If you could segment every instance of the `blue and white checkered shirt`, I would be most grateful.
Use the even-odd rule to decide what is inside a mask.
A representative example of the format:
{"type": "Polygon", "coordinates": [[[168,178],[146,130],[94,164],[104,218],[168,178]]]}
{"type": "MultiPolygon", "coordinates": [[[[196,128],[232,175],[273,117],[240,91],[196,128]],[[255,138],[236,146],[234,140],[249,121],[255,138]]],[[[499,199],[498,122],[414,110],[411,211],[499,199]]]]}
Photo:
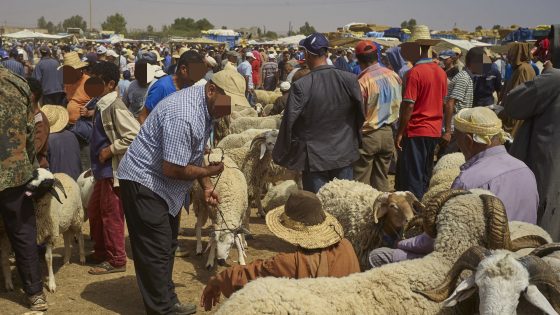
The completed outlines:
{"type": "Polygon", "coordinates": [[[186,196],[192,185],[193,181],[175,179],[164,176],[163,171],[163,160],[181,166],[192,165],[201,166],[203,162],[204,150],[210,134],[212,118],[208,112],[204,86],[193,86],[174,93],[163,99],[150,114],[133,142],[128,149],[118,168],[117,178],[136,182],[148,188],[165,200],[170,214],[175,217],[180,211],[186,196]]]}

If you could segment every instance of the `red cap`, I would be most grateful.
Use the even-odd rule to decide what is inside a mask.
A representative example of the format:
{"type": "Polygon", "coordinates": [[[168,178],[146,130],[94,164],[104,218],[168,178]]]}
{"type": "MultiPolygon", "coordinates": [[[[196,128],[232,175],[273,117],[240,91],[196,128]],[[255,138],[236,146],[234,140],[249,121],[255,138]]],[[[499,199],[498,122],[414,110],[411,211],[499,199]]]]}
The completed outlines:
{"type": "Polygon", "coordinates": [[[356,45],[355,50],[355,54],[357,55],[373,53],[377,51],[377,47],[372,41],[366,40],[362,40],[356,45]]]}

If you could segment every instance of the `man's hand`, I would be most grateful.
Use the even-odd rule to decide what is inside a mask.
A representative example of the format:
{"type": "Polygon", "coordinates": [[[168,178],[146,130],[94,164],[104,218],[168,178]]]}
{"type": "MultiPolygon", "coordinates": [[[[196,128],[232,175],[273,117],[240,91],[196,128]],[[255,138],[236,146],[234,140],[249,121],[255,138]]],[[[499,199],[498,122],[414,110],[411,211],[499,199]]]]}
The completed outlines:
{"type": "Polygon", "coordinates": [[[401,144],[403,136],[402,134],[397,134],[396,138],[395,139],[395,147],[398,151],[402,151],[402,147],[401,144]]]}
{"type": "Polygon", "coordinates": [[[104,163],[108,160],[113,157],[113,155],[111,151],[109,146],[108,146],[104,148],[103,148],[99,154],[99,159],[100,163],[104,163]]]}
{"type": "Polygon", "coordinates": [[[218,193],[215,191],[213,186],[209,186],[204,188],[204,197],[207,204],[211,206],[216,206],[220,203],[220,199],[218,193]]]}
{"type": "Polygon", "coordinates": [[[449,131],[443,134],[441,138],[441,142],[444,144],[448,144],[451,141],[452,133],[449,131]]]}
{"type": "Polygon", "coordinates": [[[219,175],[224,169],[224,164],[221,162],[212,162],[206,168],[208,173],[207,176],[212,176],[219,175]]]}
{"type": "Polygon", "coordinates": [[[207,286],[205,287],[201,296],[200,303],[200,307],[204,307],[205,311],[209,311],[213,308],[212,307],[218,304],[220,300],[221,292],[219,287],[215,284],[213,284],[213,279],[210,279],[210,280],[207,286]]]}

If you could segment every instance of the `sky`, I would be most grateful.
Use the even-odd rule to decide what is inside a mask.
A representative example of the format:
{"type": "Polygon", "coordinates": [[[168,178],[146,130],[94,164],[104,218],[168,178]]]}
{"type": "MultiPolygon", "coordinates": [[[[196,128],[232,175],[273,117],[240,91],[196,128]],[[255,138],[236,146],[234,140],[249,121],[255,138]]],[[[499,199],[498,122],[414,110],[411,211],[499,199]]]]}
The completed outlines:
{"type": "MultiPolygon", "coordinates": [[[[415,18],[419,24],[424,24],[435,30],[450,29],[456,27],[472,30],[479,25],[489,28],[496,24],[507,25],[514,24],[531,27],[542,24],[560,24],[560,0],[369,0],[92,0],[92,23],[97,29],[109,14],[120,13],[126,18],[128,29],[135,28],[144,29],[151,24],[158,30],[164,24],[170,25],[175,18],[182,17],[197,19],[206,18],[219,29],[222,25],[232,28],[256,26],[281,33],[287,33],[290,21],[296,31],[306,20],[320,32],[336,31],[336,28],[352,22],[360,22],[393,26],[398,26],[404,20],[415,18]]],[[[39,16],[45,16],[46,20],[57,23],[72,15],[79,14],[89,22],[89,0],[21,0],[15,1],[1,0],[4,4],[0,4],[0,25],[35,27],[39,16]]]]}

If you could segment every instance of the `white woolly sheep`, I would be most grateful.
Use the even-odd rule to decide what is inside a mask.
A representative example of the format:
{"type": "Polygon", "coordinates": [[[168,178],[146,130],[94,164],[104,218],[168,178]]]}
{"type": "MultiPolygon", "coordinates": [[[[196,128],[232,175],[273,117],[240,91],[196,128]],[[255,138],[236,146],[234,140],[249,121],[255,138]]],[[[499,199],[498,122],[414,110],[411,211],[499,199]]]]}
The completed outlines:
{"type": "MultiPolygon", "coordinates": [[[[60,183],[53,186],[60,200],[60,203],[54,195],[47,194],[37,200],[35,205],[36,209],[37,239],[37,244],[46,244],[46,251],[45,258],[48,270],[48,280],[47,287],[50,292],[56,292],[56,284],[52,264],[52,249],[60,235],[63,234],[65,251],[64,252],[64,264],[68,264],[71,256],[71,244],[74,236],[77,237],[79,249],[80,264],[85,264],[84,242],[82,231],[82,225],[85,220],[85,214],[82,206],[82,202],[78,185],[71,177],[63,173],[55,173],[54,178],[60,183]]],[[[11,279],[8,254],[10,250],[9,242],[6,235],[2,235],[0,252],[1,252],[0,260],[5,281],[6,289],[13,290],[13,285],[11,279]]]]}
{"type": "Polygon", "coordinates": [[[261,117],[241,117],[237,119],[231,121],[229,128],[229,134],[237,134],[249,129],[277,129],[280,127],[281,119],[282,119],[281,115],[273,115],[275,116],[261,117]]]}
{"type": "MultiPolygon", "coordinates": [[[[201,230],[209,217],[212,222],[212,230],[208,246],[210,250],[206,267],[207,269],[211,269],[214,265],[215,258],[217,258],[218,264],[223,265],[228,257],[231,246],[235,243],[238,253],[240,265],[244,265],[246,255],[244,249],[246,245],[241,225],[244,220],[244,216],[248,207],[247,196],[247,185],[243,174],[229,157],[224,156],[224,170],[222,174],[211,180],[215,186],[215,190],[220,197],[221,201],[220,205],[216,208],[207,206],[204,199],[204,193],[199,184],[195,183],[193,190],[193,206],[194,212],[197,218],[196,227],[196,233],[197,241],[196,254],[202,254],[201,230]]],[[[211,153],[209,157],[205,156],[206,163],[220,161],[222,157],[221,153],[211,153]]]]}
{"type": "Polygon", "coordinates": [[[272,104],[277,98],[282,96],[281,92],[279,91],[271,91],[259,90],[255,90],[256,100],[256,102],[263,104],[272,104]]]}
{"type": "Polygon", "coordinates": [[[271,210],[281,206],[285,205],[289,196],[298,190],[298,184],[293,180],[287,180],[275,186],[270,187],[262,201],[263,208],[266,213],[271,210]]]}
{"type": "MultiPolygon", "coordinates": [[[[535,314],[541,311],[551,315],[557,315],[560,310],[560,282],[559,275],[541,258],[535,255],[531,255],[519,257],[513,252],[506,250],[497,250],[491,251],[479,246],[474,246],[465,252],[457,261],[451,269],[442,283],[438,288],[425,292],[426,296],[438,302],[443,302],[443,307],[452,307],[463,301],[467,308],[471,308],[475,312],[485,315],[496,314],[516,314],[518,307],[525,314],[535,314]],[[472,274],[462,281],[447,298],[446,294],[451,291],[457,279],[464,270],[471,270],[472,274]],[[550,288],[552,305],[536,285],[550,288]],[[530,305],[519,305],[521,292],[530,305]],[[479,304],[477,307],[472,298],[478,290],[479,304]]],[[[535,250],[541,254],[546,251],[542,247],[535,250]]],[[[546,249],[551,249],[548,243],[546,249]]]]}
{"type": "Polygon", "coordinates": [[[465,163],[465,159],[463,153],[454,153],[443,156],[434,167],[428,190],[424,195],[422,199],[422,203],[427,203],[431,198],[440,193],[451,188],[451,186],[456,178],[460,173],[460,166],[465,163]]]}
{"type": "Polygon", "coordinates": [[[77,180],[77,183],[80,189],[80,193],[82,202],[83,209],[87,212],[87,207],[92,194],[95,182],[91,169],[81,173],[77,180]]]}
{"type": "Polygon", "coordinates": [[[230,118],[233,120],[237,119],[241,117],[258,117],[258,112],[250,106],[239,111],[234,111],[230,114],[230,118]]]}
{"type": "Polygon", "coordinates": [[[353,274],[343,278],[292,279],[274,278],[264,278],[253,281],[231,296],[218,311],[217,314],[286,314],[290,313],[323,314],[457,314],[462,312],[454,308],[441,310],[442,304],[431,301],[415,291],[424,290],[443,280],[446,274],[460,255],[475,244],[495,249],[500,248],[516,249],[525,246],[533,246],[535,243],[511,241],[507,226],[507,219],[503,205],[497,198],[487,195],[481,195],[459,191],[447,191],[433,199],[424,212],[424,231],[435,238],[435,251],[422,258],[390,264],[361,273],[353,274]]]}
{"type": "Polygon", "coordinates": [[[383,236],[387,235],[394,239],[402,239],[402,229],[415,215],[414,205],[420,209],[423,207],[411,192],[381,193],[369,185],[359,182],[335,179],[322,187],[317,194],[325,211],[337,218],[344,230],[345,236],[352,244],[357,254],[362,270],[369,269],[368,256],[370,251],[383,245],[391,247],[394,244],[383,244],[383,236]]]}
{"type": "Polygon", "coordinates": [[[263,109],[263,115],[265,116],[269,116],[269,115],[272,110],[274,106],[274,104],[267,104],[263,109]]]}
{"type": "Polygon", "coordinates": [[[272,129],[249,129],[237,134],[230,134],[222,139],[217,145],[216,147],[221,148],[225,150],[242,147],[244,145],[248,142],[253,141],[254,137],[272,129]]]}

